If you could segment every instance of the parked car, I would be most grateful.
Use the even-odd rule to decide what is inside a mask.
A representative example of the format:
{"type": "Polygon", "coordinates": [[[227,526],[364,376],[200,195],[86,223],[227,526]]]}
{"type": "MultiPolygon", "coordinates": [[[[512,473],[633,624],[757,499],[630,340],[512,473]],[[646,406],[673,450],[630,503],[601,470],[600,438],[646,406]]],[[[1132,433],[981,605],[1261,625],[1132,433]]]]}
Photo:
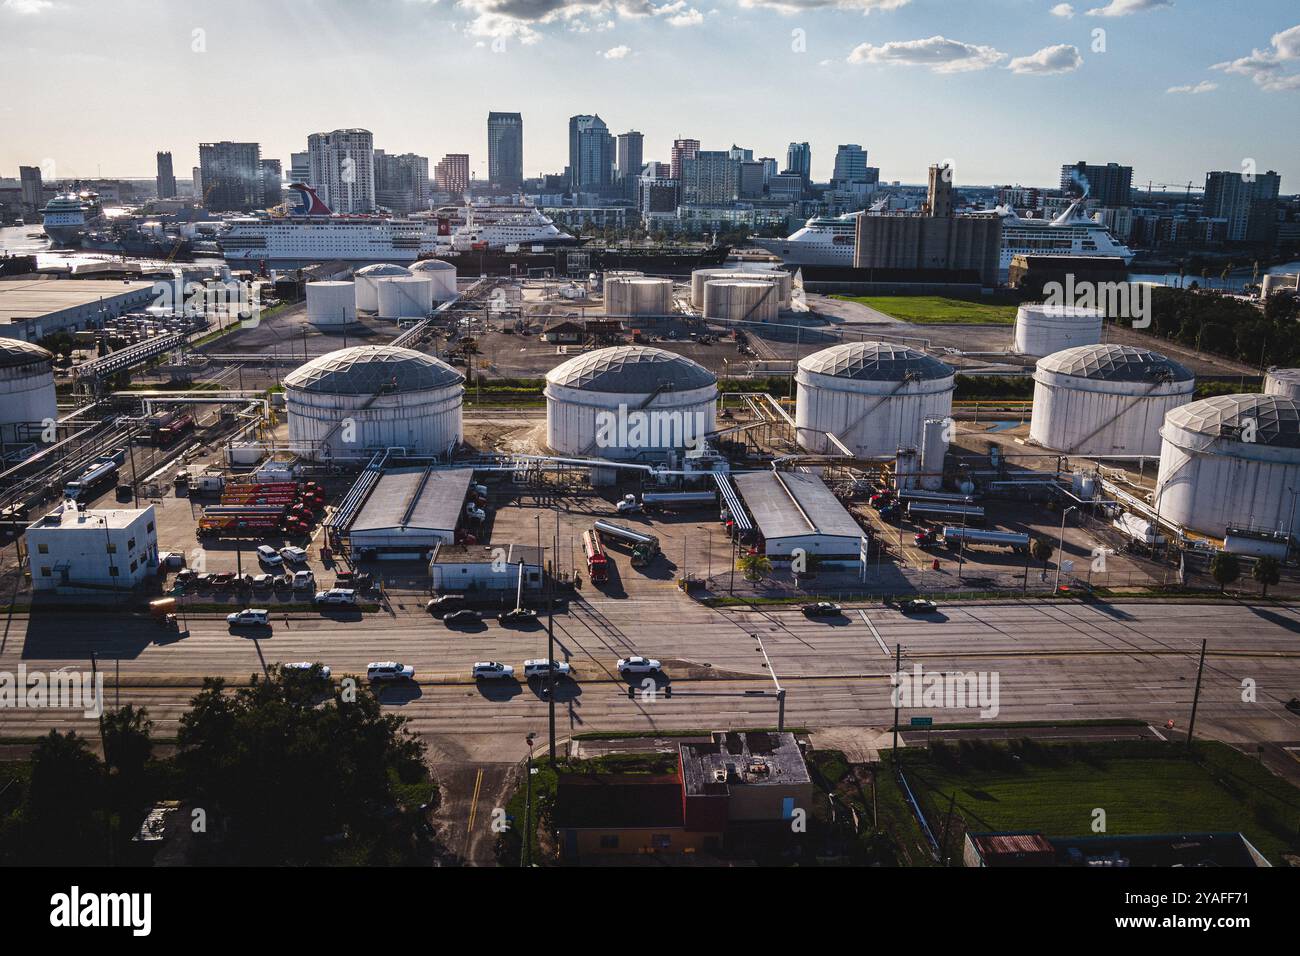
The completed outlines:
{"type": "Polygon", "coordinates": [[[361,591],[368,590],[373,587],[373,575],[367,572],[360,572],[348,570],[336,572],[335,581],[335,587],[352,588],[361,591]]]}
{"type": "Polygon", "coordinates": [[[294,587],[294,574],[290,572],[282,575],[273,575],[273,584],[276,589],[288,589],[294,587]]]}
{"type": "Polygon", "coordinates": [[[299,564],[305,563],[308,558],[308,554],[304,549],[294,546],[287,546],[279,549],[279,554],[283,561],[288,563],[299,564]]]}
{"type": "Polygon", "coordinates": [[[463,595],[455,594],[446,594],[430,600],[426,605],[426,610],[435,614],[456,610],[464,606],[466,600],[463,595]]]}
{"type": "Polygon", "coordinates": [[[310,570],[301,570],[293,573],[292,578],[292,587],[296,590],[305,590],[313,588],[315,583],[314,576],[310,570]]]}
{"type": "Polygon", "coordinates": [[[257,557],[262,564],[273,567],[281,566],[283,563],[283,559],[279,552],[273,547],[268,545],[260,545],[256,550],[257,557]]]}
{"type": "Polygon", "coordinates": [[[619,659],[617,663],[618,672],[624,676],[642,674],[654,674],[661,673],[662,669],[660,661],[639,656],[633,656],[625,659],[619,659]]]}
{"type": "Polygon", "coordinates": [[[557,678],[571,676],[571,665],[567,662],[550,661],[543,659],[524,660],[524,674],[526,679],[548,677],[553,671],[557,678]]]}
{"type": "Polygon", "coordinates": [[[817,602],[802,606],[802,610],[805,616],[812,617],[840,616],[842,613],[842,607],[838,604],[830,602],[817,602]]]}
{"type": "Polygon", "coordinates": [[[373,662],[367,665],[367,679],[373,682],[384,682],[406,680],[413,680],[415,672],[412,666],[390,661],[391,662],[373,662]]]}
{"type": "Polygon", "coordinates": [[[255,588],[264,589],[273,587],[276,579],[276,575],[266,573],[253,575],[251,579],[251,586],[255,588]]]}
{"type": "Polygon", "coordinates": [[[175,585],[183,587],[193,584],[197,577],[197,573],[189,569],[183,569],[176,574],[174,581],[175,585]]]}
{"type": "Polygon", "coordinates": [[[464,625],[477,623],[481,621],[481,616],[478,612],[471,609],[462,608],[445,615],[443,619],[444,624],[449,625],[464,625]]]}
{"type": "Polygon", "coordinates": [[[472,667],[471,675],[475,680],[486,679],[501,679],[512,678],[514,674],[513,666],[497,662],[476,662],[472,667]]]}
{"type": "Polygon", "coordinates": [[[213,588],[227,588],[233,585],[235,580],[236,575],[232,572],[222,572],[211,575],[210,583],[213,588]]]}
{"type": "Polygon", "coordinates": [[[201,589],[210,588],[212,585],[214,574],[206,572],[201,572],[196,574],[192,580],[192,584],[197,588],[201,589]]]}
{"type": "Polygon", "coordinates": [[[354,606],[356,602],[356,591],[349,589],[337,588],[319,591],[314,595],[314,603],[321,605],[354,606]]]}
{"type": "Polygon", "coordinates": [[[331,670],[328,666],[314,662],[293,662],[281,664],[282,671],[288,671],[297,673],[302,672],[309,672],[314,668],[318,668],[319,676],[321,680],[329,680],[331,675],[331,670]]]}
{"type": "Polygon", "coordinates": [[[264,626],[269,624],[269,612],[264,609],[244,609],[227,615],[227,624],[233,627],[264,626]]]}
{"type": "Polygon", "coordinates": [[[523,607],[518,607],[501,612],[497,616],[497,620],[503,624],[520,624],[536,621],[538,613],[535,609],[523,607]]]}
{"type": "Polygon", "coordinates": [[[922,614],[935,613],[938,609],[937,603],[931,600],[923,599],[913,599],[900,602],[898,606],[899,610],[906,614],[922,614]]]}
{"type": "Polygon", "coordinates": [[[1294,713],[1300,714],[1300,697],[1292,697],[1285,706],[1288,710],[1294,713]]]}

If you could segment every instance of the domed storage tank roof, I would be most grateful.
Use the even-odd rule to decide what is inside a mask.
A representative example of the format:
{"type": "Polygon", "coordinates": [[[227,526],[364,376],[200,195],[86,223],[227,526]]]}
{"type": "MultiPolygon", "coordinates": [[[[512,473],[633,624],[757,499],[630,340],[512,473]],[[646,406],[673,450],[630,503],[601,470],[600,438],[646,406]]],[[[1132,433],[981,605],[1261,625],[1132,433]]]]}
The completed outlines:
{"type": "Polygon", "coordinates": [[[833,377],[861,381],[937,380],[955,376],[955,369],[923,352],[904,345],[882,342],[853,342],[833,346],[806,357],[798,363],[801,371],[833,377]]]}
{"type": "Polygon", "coordinates": [[[409,269],[410,274],[417,274],[431,272],[449,271],[456,272],[456,267],[450,263],[439,259],[425,259],[415,262],[409,269]]]}
{"type": "Polygon", "coordinates": [[[0,338],[0,368],[19,368],[24,366],[51,362],[53,358],[52,353],[37,344],[15,339],[5,338],[0,338]]]}
{"type": "Polygon", "coordinates": [[[319,357],[298,368],[284,378],[285,388],[325,394],[348,395],[373,395],[379,392],[410,392],[437,389],[461,383],[462,377],[457,371],[437,358],[409,349],[399,347],[366,345],[338,350],[319,357]]]}
{"type": "Polygon", "coordinates": [[[662,387],[680,391],[715,386],[717,377],[706,368],[686,357],[653,347],[632,345],[603,348],[571,359],[552,369],[546,377],[549,384],[587,391],[618,393],[648,394],[662,387]]]}
{"type": "Polygon", "coordinates": [[[1253,394],[1239,394],[1208,398],[1175,408],[1166,414],[1166,424],[1214,439],[1235,439],[1248,425],[1254,428],[1253,444],[1283,448],[1300,448],[1300,403],[1276,396],[1253,394]]]}
{"type": "Polygon", "coordinates": [[[1125,345],[1100,344],[1073,347],[1049,355],[1037,363],[1038,370],[1097,381],[1136,383],[1141,382],[1180,382],[1194,380],[1192,372],[1180,364],[1158,353],[1146,349],[1125,345]]]}
{"type": "Polygon", "coordinates": [[[411,270],[399,265],[387,263],[379,263],[366,266],[356,270],[353,275],[365,277],[404,276],[408,276],[412,274],[411,270]]]}

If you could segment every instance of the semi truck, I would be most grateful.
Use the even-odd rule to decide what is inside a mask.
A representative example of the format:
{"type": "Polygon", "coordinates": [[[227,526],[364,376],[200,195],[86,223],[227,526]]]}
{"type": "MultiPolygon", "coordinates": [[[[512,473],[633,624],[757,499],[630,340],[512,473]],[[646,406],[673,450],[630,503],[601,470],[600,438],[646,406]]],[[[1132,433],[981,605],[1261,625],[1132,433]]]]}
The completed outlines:
{"type": "Polygon", "coordinates": [[[606,537],[623,543],[631,548],[632,556],[632,566],[638,568],[648,566],[659,553],[659,542],[656,536],[602,520],[597,520],[593,527],[602,540],[606,537]]]}
{"type": "Polygon", "coordinates": [[[584,530],[582,537],[584,554],[586,559],[589,578],[595,584],[600,584],[608,582],[608,559],[600,539],[598,532],[592,529],[584,530]]]}
{"type": "Polygon", "coordinates": [[[914,519],[947,520],[964,520],[969,524],[979,524],[983,522],[985,514],[981,506],[967,504],[929,501],[912,501],[907,506],[907,515],[914,519]]]}
{"type": "Polygon", "coordinates": [[[645,509],[651,510],[677,508],[708,507],[716,506],[718,498],[716,491],[691,491],[689,492],[647,492],[642,494],[641,502],[645,509]]]}
{"type": "Polygon", "coordinates": [[[1027,553],[1030,545],[1030,536],[1026,533],[945,526],[942,532],[942,539],[949,548],[959,547],[964,541],[967,545],[976,544],[985,544],[1012,548],[1013,553],[1022,554],[1027,553]]]}
{"type": "Polygon", "coordinates": [[[126,453],[124,449],[120,449],[93,459],[77,477],[65,485],[64,492],[65,497],[78,501],[85,501],[110,485],[115,484],[120,467],[124,464],[126,453]]]}

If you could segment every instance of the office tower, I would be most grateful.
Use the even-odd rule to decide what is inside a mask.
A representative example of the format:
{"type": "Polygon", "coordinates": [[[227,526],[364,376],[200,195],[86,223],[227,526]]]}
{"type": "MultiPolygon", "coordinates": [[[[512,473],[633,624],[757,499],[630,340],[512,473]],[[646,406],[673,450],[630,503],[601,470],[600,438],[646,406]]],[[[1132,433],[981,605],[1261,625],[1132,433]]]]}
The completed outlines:
{"type": "Polygon", "coordinates": [[[952,181],[953,175],[950,165],[930,165],[926,209],[929,216],[936,218],[951,218],[954,214],[952,196],[953,188],[952,181]]]}
{"type": "Polygon", "coordinates": [[[414,154],[388,154],[376,148],[374,156],[376,203],[380,206],[400,216],[429,208],[428,169],[428,158],[414,154]]]}
{"type": "Polygon", "coordinates": [[[833,184],[838,188],[845,188],[854,184],[864,184],[868,182],[868,162],[867,151],[857,144],[840,144],[837,149],[832,180],[833,184]]]}
{"type": "Polygon", "coordinates": [[[523,181],[523,145],[522,118],[520,113],[490,112],[487,120],[488,146],[488,178],[493,186],[512,192],[521,189],[523,181]]]}
{"type": "Polygon", "coordinates": [[[201,167],[196,166],[192,168],[192,193],[196,200],[202,200],[204,193],[202,182],[201,167]]]}
{"type": "Polygon", "coordinates": [[[319,197],[336,213],[369,213],[375,208],[373,136],[370,131],[362,129],[341,129],[326,133],[313,133],[308,137],[309,178],[319,197]]]}
{"type": "Polygon", "coordinates": [[[43,186],[41,168],[36,166],[19,166],[21,205],[24,218],[35,221],[43,205],[43,186]]]}
{"type": "Polygon", "coordinates": [[[730,157],[734,160],[741,162],[746,162],[753,161],[753,150],[740,147],[734,144],[728,152],[730,157]]]}
{"type": "Polygon", "coordinates": [[[283,200],[282,177],[282,165],[280,159],[261,159],[260,164],[264,196],[263,203],[268,208],[279,205],[283,200]]]}
{"type": "Polygon", "coordinates": [[[172,154],[168,151],[159,151],[156,155],[156,191],[159,199],[173,198],[177,195],[176,182],[173,167],[172,154]]]}
{"type": "Polygon", "coordinates": [[[807,142],[799,143],[791,142],[788,147],[787,154],[786,171],[800,176],[806,188],[811,181],[811,148],[807,142]]]}
{"type": "Polygon", "coordinates": [[[1257,173],[1248,180],[1243,173],[1234,171],[1213,171],[1207,173],[1203,203],[1203,215],[1208,218],[1226,220],[1225,238],[1229,241],[1260,243],[1271,243],[1276,236],[1277,220],[1277,206],[1280,188],[1280,176],[1275,172],[1257,173]]]}
{"type": "Polygon", "coordinates": [[[469,154],[448,154],[435,166],[435,184],[438,191],[460,195],[468,191],[470,182],[469,161],[469,154]]]}
{"type": "Polygon", "coordinates": [[[685,159],[692,158],[700,151],[700,140],[678,138],[674,141],[671,152],[671,178],[681,181],[683,163],[685,159]]]}
{"type": "Polygon", "coordinates": [[[1103,166],[1081,161],[1073,165],[1062,165],[1060,183],[1062,191],[1067,195],[1080,196],[1086,193],[1093,204],[1103,207],[1126,207],[1131,205],[1132,167],[1109,163],[1103,166]]]}
{"type": "Polygon", "coordinates": [[[683,202],[704,205],[724,204],[736,201],[739,197],[741,161],[733,159],[728,151],[701,151],[683,161],[683,177],[681,183],[683,202]]]}
{"type": "Polygon", "coordinates": [[[761,198],[764,193],[765,178],[764,173],[764,164],[757,161],[739,161],[739,199],[750,199],[761,198]]]}
{"type": "Polygon", "coordinates": [[[256,143],[221,141],[199,145],[201,183],[207,209],[215,212],[252,210],[262,206],[265,194],[260,163],[260,146],[256,143]]]}
{"type": "Polygon", "coordinates": [[[299,183],[310,183],[310,169],[309,152],[291,152],[290,171],[290,182],[299,183]]]}
{"type": "Polygon", "coordinates": [[[620,186],[623,197],[634,200],[637,198],[637,183],[643,167],[643,134],[634,130],[618,135],[616,146],[616,178],[620,186]]]}
{"type": "Polygon", "coordinates": [[[779,167],[775,158],[767,157],[761,157],[758,161],[763,167],[764,183],[768,181],[779,173],[779,167]]]}
{"type": "Polygon", "coordinates": [[[570,188],[572,192],[608,193],[613,179],[614,151],[614,140],[609,133],[606,125],[598,115],[577,115],[569,119],[569,160],[570,188]]]}

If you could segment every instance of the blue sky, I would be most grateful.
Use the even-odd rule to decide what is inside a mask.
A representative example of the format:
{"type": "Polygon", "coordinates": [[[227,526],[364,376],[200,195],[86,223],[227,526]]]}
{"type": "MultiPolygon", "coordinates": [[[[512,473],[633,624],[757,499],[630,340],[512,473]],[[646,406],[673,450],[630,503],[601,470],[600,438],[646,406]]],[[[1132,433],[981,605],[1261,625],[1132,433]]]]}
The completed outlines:
{"type": "Polygon", "coordinates": [[[0,175],[16,176],[18,164],[52,163],[60,176],[151,175],[155,149],[171,149],[180,174],[196,163],[199,140],[257,140],[266,156],[288,159],[312,131],[357,126],[371,129],[380,148],[439,156],[468,151],[476,175],[486,170],[485,119],[489,109],[524,113],[526,174],[560,171],[566,160],[566,120],[574,112],[599,112],[614,133],[635,127],[646,134],[646,158],[667,160],[673,136],[697,137],[709,149],[739,144],[782,160],[791,139],[812,143],[815,177],[828,177],[837,143],[861,143],[887,180],[922,181],[929,162],[952,160],[958,182],[1054,185],[1062,163],[1116,161],[1135,166],[1134,182],[1202,184],[1206,169],[1237,169],[1248,159],[1282,174],[1284,192],[1300,191],[1300,5],[1293,0],[1084,0],[1069,6],[1049,0],[264,0],[0,0],[0,175]]]}

